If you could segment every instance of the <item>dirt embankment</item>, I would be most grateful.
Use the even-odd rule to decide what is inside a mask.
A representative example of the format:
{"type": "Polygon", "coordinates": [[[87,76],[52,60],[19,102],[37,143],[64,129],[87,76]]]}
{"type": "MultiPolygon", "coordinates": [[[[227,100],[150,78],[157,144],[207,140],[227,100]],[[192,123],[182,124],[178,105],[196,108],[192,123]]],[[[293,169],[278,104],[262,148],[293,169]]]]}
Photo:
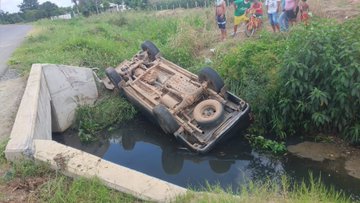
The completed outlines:
{"type": "Polygon", "coordinates": [[[303,158],[307,158],[316,161],[324,161],[325,159],[332,160],[335,162],[345,160],[344,168],[350,176],[360,179],[360,149],[349,146],[341,141],[333,143],[323,143],[307,142],[308,141],[295,145],[288,146],[289,152],[295,155],[303,158]]]}
{"type": "Polygon", "coordinates": [[[11,132],[12,126],[14,122],[17,111],[18,108],[25,88],[26,80],[23,78],[15,78],[17,79],[13,79],[2,81],[0,81],[0,102],[1,106],[0,111],[0,141],[2,141],[8,138],[11,132]]]}

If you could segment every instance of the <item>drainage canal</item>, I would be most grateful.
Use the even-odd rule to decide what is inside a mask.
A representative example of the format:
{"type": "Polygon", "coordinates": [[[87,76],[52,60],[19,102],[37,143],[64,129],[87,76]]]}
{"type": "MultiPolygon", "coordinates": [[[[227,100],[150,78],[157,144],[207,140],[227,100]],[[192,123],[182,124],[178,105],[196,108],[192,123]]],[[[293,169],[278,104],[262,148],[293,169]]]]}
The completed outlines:
{"type": "Polygon", "coordinates": [[[99,141],[91,144],[81,144],[80,140],[75,132],[68,131],[63,134],[54,134],[53,139],[59,142],[95,155],[112,162],[144,173],[184,187],[199,188],[206,185],[206,182],[213,184],[219,184],[223,187],[231,187],[236,190],[240,186],[247,184],[248,180],[257,181],[264,181],[270,178],[274,181],[280,181],[282,175],[286,175],[295,181],[307,180],[311,171],[315,179],[320,177],[326,185],[332,185],[350,195],[355,199],[360,199],[360,180],[347,175],[346,171],[338,170],[333,170],[336,164],[345,164],[340,161],[328,161],[318,162],[300,158],[290,155],[286,155],[282,157],[275,157],[271,155],[261,153],[251,148],[246,140],[244,140],[240,134],[232,139],[221,145],[206,155],[200,155],[190,152],[177,143],[175,139],[170,136],[163,134],[161,130],[146,120],[139,117],[114,131],[105,133],[99,137],[101,137],[99,141]]]}

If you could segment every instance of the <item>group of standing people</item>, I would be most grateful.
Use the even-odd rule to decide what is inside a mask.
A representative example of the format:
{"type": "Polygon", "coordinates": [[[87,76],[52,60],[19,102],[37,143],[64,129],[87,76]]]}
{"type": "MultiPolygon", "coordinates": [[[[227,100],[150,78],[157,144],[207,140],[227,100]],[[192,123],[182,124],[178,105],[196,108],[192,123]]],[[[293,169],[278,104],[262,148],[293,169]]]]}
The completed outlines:
{"type": "MultiPolygon", "coordinates": [[[[301,0],[301,2],[298,0],[264,0],[266,9],[268,16],[269,22],[274,32],[279,31],[288,31],[289,25],[293,25],[296,21],[299,10],[301,14],[301,20],[306,24],[308,23],[309,15],[309,5],[305,2],[308,0],[301,0]]],[[[232,3],[235,9],[234,16],[234,31],[232,37],[236,35],[238,26],[242,23],[249,21],[247,15],[251,10],[257,18],[262,19],[263,13],[263,3],[258,0],[234,0],[232,3]]],[[[218,26],[221,31],[221,39],[225,40],[227,35],[226,30],[226,4],[225,0],[215,0],[215,12],[218,26]]]]}

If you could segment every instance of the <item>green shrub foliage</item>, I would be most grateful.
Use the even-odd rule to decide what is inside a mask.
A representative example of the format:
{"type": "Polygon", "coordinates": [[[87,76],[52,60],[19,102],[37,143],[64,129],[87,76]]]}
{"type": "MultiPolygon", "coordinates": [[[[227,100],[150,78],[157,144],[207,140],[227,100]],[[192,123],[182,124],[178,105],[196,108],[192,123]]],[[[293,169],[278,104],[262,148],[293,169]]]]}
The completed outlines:
{"type": "Polygon", "coordinates": [[[272,110],[270,105],[277,90],[278,78],[278,72],[282,65],[282,58],[285,48],[286,38],[276,36],[264,32],[259,40],[249,40],[233,49],[226,51],[218,56],[216,67],[225,80],[225,82],[230,90],[245,100],[251,105],[253,113],[255,117],[255,123],[252,129],[256,129],[255,134],[260,133],[262,134],[272,127],[268,125],[270,119],[267,115],[271,115],[272,110]]]}
{"type": "Polygon", "coordinates": [[[274,113],[273,124],[282,123],[276,127],[277,133],[310,132],[319,132],[340,133],[348,137],[355,142],[360,141],[360,40],[360,17],[355,20],[349,21],[341,25],[324,22],[315,23],[310,27],[302,27],[292,32],[289,41],[289,46],[284,56],[284,66],[281,70],[280,75],[281,80],[278,91],[279,97],[274,113]]]}

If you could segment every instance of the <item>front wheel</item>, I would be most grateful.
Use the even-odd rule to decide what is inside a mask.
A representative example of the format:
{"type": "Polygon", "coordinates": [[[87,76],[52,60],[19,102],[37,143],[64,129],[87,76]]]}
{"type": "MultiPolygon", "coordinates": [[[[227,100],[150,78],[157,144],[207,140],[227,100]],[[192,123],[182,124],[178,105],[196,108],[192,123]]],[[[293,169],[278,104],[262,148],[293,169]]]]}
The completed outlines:
{"type": "Polygon", "coordinates": [[[209,67],[205,67],[199,72],[198,77],[200,83],[207,81],[208,83],[209,88],[213,90],[217,93],[219,93],[224,86],[224,83],[222,79],[217,72],[213,69],[209,67]]]}
{"type": "Polygon", "coordinates": [[[141,48],[142,50],[147,52],[148,54],[148,58],[149,56],[150,61],[153,61],[159,56],[160,52],[158,48],[157,48],[155,44],[150,41],[146,41],[141,44],[141,48]]]}
{"type": "Polygon", "coordinates": [[[256,27],[253,22],[249,21],[245,26],[245,33],[247,37],[252,37],[254,34],[256,30],[256,27]]]}
{"type": "Polygon", "coordinates": [[[114,68],[110,67],[108,67],[105,71],[106,76],[108,77],[111,82],[116,88],[120,90],[120,88],[119,83],[120,83],[122,79],[120,75],[118,74],[114,68]]]}

